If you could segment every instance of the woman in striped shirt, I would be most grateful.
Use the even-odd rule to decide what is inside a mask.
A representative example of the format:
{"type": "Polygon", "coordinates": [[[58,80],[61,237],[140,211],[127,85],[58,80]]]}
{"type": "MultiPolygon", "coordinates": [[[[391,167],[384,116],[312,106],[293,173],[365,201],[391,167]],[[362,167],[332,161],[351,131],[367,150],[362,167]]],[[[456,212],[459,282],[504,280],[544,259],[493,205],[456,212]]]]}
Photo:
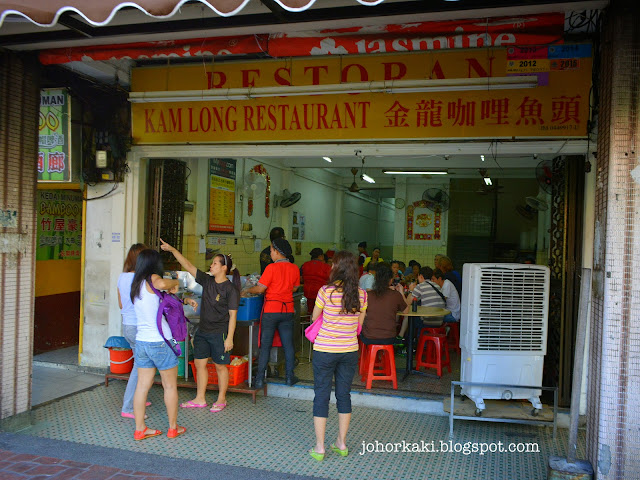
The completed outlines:
{"type": "Polygon", "coordinates": [[[319,461],[323,460],[325,452],[325,435],[332,381],[335,376],[335,391],[339,421],[339,430],[336,442],[330,448],[343,457],[348,455],[346,437],[351,417],[351,402],[350,393],[352,381],[358,364],[358,346],[357,335],[362,326],[367,306],[367,296],[366,291],[358,287],[358,266],[354,255],[347,251],[340,251],[334,257],[328,284],[319,290],[312,316],[313,321],[323,314],[322,325],[314,343],[313,367],[315,395],[313,409],[316,444],[309,452],[312,457],[319,461]]]}

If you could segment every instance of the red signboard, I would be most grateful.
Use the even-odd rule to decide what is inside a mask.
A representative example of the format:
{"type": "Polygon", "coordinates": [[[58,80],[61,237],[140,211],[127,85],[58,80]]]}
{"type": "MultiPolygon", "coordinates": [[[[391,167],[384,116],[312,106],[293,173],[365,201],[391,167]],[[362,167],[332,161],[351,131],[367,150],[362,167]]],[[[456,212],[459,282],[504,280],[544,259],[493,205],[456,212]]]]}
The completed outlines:
{"type": "Polygon", "coordinates": [[[273,58],[335,54],[339,55],[432,50],[521,45],[543,45],[563,42],[564,13],[547,13],[538,15],[443,21],[358,27],[344,29],[301,32],[290,34],[254,35],[150,42],[43,50],[40,54],[40,61],[44,64],[57,64],[84,60],[143,59],[204,57],[230,55],[243,55],[263,53],[273,58]]]}

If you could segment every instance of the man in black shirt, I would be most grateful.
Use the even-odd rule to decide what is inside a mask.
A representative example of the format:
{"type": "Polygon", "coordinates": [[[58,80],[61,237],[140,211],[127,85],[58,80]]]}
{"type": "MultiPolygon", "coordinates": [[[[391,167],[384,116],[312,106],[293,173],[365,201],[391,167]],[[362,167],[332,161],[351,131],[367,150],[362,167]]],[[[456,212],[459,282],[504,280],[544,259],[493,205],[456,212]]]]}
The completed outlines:
{"type": "MultiPolygon", "coordinates": [[[[270,232],[270,244],[266,248],[261,251],[260,256],[260,262],[261,274],[264,273],[265,268],[270,264],[273,263],[270,254],[271,245],[276,238],[285,238],[285,233],[283,227],[274,227],[270,232]]],[[[287,257],[290,263],[295,263],[292,254],[287,257]]]]}

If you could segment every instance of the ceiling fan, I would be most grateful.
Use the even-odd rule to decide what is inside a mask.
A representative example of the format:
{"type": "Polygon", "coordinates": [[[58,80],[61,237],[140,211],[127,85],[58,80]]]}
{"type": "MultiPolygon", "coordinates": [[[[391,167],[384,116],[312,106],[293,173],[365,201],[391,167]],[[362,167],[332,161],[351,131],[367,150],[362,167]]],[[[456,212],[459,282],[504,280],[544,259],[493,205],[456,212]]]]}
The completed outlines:
{"type": "Polygon", "coordinates": [[[351,168],[351,171],[353,175],[353,182],[349,188],[348,190],[351,192],[356,193],[354,192],[359,192],[360,188],[356,182],[356,175],[358,171],[358,169],[354,167],[355,168],[351,168]]]}

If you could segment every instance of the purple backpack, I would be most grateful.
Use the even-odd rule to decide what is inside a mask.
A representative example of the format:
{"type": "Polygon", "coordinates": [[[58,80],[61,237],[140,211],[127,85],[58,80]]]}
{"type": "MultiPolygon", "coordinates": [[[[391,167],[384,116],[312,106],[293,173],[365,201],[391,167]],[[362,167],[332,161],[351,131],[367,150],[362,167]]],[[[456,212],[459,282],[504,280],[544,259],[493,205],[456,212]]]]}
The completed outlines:
{"type": "Polygon", "coordinates": [[[186,322],[188,321],[184,313],[182,301],[174,295],[157,290],[150,281],[148,283],[159,298],[159,306],[157,314],[157,326],[160,334],[176,356],[180,356],[182,352],[179,344],[177,343],[185,340],[187,336],[187,327],[186,322]],[[164,337],[162,327],[162,318],[163,314],[168,324],[173,338],[169,341],[164,337]]]}

